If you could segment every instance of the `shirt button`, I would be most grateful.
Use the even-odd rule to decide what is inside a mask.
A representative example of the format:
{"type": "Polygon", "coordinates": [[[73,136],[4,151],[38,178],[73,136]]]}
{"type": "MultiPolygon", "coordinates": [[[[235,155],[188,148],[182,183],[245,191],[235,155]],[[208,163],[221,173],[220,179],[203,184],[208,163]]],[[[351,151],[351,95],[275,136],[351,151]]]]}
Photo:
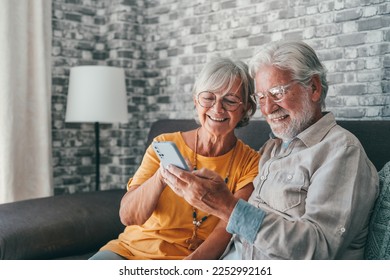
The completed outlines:
{"type": "Polygon", "coordinates": [[[263,175],[259,178],[263,181],[266,179],[266,176],[263,175]]]}
{"type": "Polygon", "coordinates": [[[346,230],[344,227],[341,227],[340,230],[340,232],[344,233],[346,230]]]}
{"type": "Polygon", "coordinates": [[[289,180],[290,180],[294,177],[292,175],[288,175],[287,178],[289,180]]]}

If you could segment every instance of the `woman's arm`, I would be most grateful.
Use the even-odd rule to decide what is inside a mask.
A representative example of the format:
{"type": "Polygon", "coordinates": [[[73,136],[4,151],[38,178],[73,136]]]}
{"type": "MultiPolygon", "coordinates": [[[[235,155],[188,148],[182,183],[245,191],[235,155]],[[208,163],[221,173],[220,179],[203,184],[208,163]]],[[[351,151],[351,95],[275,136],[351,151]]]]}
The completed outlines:
{"type": "MultiPolygon", "coordinates": [[[[229,242],[232,235],[226,231],[227,222],[220,220],[217,225],[208,237],[192,254],[184,259],[217,259],[221,256],[229,242]]],[[[249,183],[234,194],[234,197],[243,199],[248,200],[254,188],[252,183],[249,183]]]]}
{"type": "Polygon", "coordinates": [[[155,209],[160,196],[166,186],[161,175],[160,170],[162,169],[158,169],[154,175],[142,184],[137,186],[132,186],[129,190],[124,196],[121,201],[119,213],[121,222],[126,226],[131,225],[140,225],[144,223],[151,215],[155,209]]]}

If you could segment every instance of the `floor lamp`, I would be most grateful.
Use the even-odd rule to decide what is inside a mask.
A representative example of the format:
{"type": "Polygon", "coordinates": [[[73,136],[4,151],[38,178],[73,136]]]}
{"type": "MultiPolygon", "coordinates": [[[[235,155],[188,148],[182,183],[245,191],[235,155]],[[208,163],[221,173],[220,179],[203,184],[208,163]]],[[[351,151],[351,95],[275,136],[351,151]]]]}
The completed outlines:
{"type": "Polygon", "coordinates": [[[96,164],[96,190],[100,190],[100,164],[99,137],[100,123],[124,123],[128,122],[127,100],[124,69],[120,68],[105,66],[77,66],[70,69],[69,86],[65,122],[75,122],[79,123],[86,122],[94,123],[95,134],[96,164]]]}

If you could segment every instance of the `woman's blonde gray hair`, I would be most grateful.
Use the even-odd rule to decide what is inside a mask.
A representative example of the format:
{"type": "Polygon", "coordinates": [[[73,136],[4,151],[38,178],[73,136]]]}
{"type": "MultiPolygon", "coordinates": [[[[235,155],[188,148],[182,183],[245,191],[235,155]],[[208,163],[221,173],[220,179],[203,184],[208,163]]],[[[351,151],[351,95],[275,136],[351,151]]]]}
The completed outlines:
{"type": "Polygon", "coordinates": [[[203,91],[209,91],[213,92],[218,91],[229,91],[233,86],[237,78],[241,81],[241,90],[242,100],[245,112],[244,115],[236,127],[242,127],[248,124],[250,119],[254,115],[257,106],[253,96],[254,92],[254,83],[253,79],[249,74],[248,68],[247,64],[241,61],[233,61],[232,59],[224,57],[218,57],[207,63],[199,74],[194,84],[192,93],[195,99],[197,94],[203,91]]]}

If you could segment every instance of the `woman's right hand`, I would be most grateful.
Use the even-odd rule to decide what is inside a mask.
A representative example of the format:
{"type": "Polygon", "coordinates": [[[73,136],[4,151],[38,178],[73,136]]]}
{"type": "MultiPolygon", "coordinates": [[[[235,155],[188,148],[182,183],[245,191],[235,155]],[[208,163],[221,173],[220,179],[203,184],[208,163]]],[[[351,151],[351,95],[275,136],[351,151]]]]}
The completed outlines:
{"type": "MultiPolygon", "coordinates": [[[[167,185],[163,176],[164,172],[164,168],[161,163],[160,166],[156,171],[152,177],[147,180],[142,184],[137,186],[132,186],[124,196],[121,201],[120,209],[119,213],[121,221],[124,225],[140,225],[146,222],[146,221],[152,214],[156,207],[162,192],[163,192],[167,185]]],[[[191,171],[193,170],[193,166],[191,162],[187,159],[185,159],[187,164],[191,171]]]]}

